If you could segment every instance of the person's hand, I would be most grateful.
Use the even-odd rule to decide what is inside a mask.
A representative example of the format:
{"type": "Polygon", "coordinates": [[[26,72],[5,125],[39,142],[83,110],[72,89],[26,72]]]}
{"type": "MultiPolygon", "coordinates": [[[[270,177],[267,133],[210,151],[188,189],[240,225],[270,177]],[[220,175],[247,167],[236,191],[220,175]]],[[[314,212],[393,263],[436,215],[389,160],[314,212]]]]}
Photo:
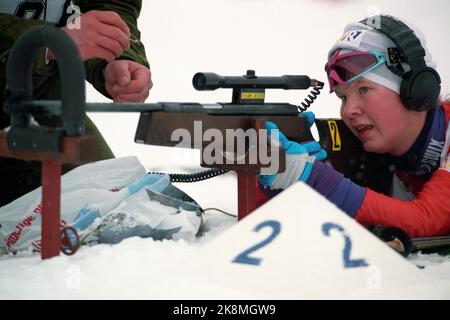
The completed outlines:
{"type": "Polygon", "coordinates": [[[105,86],[107,91],[111,96],[115,102],[144,102],[149,95],[149,91],[152,87],[151,73],[148,68],[133,61],[127,60],[117,60],[109,63],[105,68],[105,86]]]}
{"type": "MultiPolygon", "coordinates": [[[[73,28],[65,27],[61,29],[70,36],[77,46],[80,52],[83,61],[94,58],[98,58],[103,59],[109,62],[120,56],[126,50],[130,47],[130,31],[127,25],[117,13],[112,11],[89,11],[80,17],[80,28],[73,28]]],[[[53,53],[49,50],[47,56],[48,59],[54,59],[53,53]]]]}
{"type": "MultiPolygon", "coordinates": [[[[327,156],[326,151],[322,149],[319,143],[315,141],[306,142],[301,144],[293,141],[288,140],[286,136],[280,131],[278,129],[277,125],[272,122],[266,122],[266,127],[271,138],[278,138],[286,153],[286,169],[284,172],[273,175],[260,175],[258,176],[260,184],[264,186],[268,186],[272,189],[285,189],[297,181],[306,181],[311,173],[312,167],[315,160],[324,160],[327,156]]],[[[302,115],[307,116],[310,127],[314,122],[314,114],[311,112],[306,112],[302,115]]]]}

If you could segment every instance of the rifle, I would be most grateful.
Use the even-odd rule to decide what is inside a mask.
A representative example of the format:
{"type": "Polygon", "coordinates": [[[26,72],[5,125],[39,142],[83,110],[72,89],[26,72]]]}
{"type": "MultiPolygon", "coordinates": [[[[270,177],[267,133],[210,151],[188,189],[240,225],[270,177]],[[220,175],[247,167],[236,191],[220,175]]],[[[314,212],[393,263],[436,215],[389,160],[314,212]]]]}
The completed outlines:
{"type": "MultiPolygon", "coordinates": [[[[7,79],[9,96],[3,108],[11,117],[11,128],[6,132],[0,132],[0,156],[29,160],[42,161],[43,212],[42,258],[48,258],[59,254],[60,236],[59,226],[60,216],[59,207],[61,163],[69,163],[77,165],[95,160],[95,148],[93,137],[84,135],[84,122],[85,112],[141,112],[135,136],[135,142],[147,144],[196,148],[202,149],[201,163],[203,167],[238,171],[238,214],[241,219],[256,208],[255,198],[256,186],[255,175],[265,168],[274,169],[272,173],[284,171],[284,152],[281,147],[267,143],[259,133],[264,131],[264,121],[273,121],[289,139],[299,142],[313,140],[307,119],[301,113],[311,105],[323,87],[323,83],[305,76],[258,77],[251,69],[242,77],[225,77],[212,73],[197,73],[192,80],[196,90],[214,90],[220,88],[232,88],[233,92],[231,103],[217,103],[211,104],[164,102],[148,104],[121,104],[85,103],[84,66],[76,46],[67,35],[54,27],[36,26],[25,32],[16,42],[10,54],[7,66],[7,79]],[[63,97],[61,101],[33,101],[32,84],[32,66],[34,57],[41,46],[47,46],[55,53],[61,77],[63,97]],[[305,89],[314,88],[301,106],[284,103],[265,103],[265,89],[305,89]],[[31,115],[41,113],[62,115],[63,128],[49,128],[31,126],[31,115]],[[210,155],[213,162],[203,156],[209,145],[203,139],[209,131],[208,137],[225,137],[222,151],[214,147],[210,155]],[[278,160],[276,168],[271,168],[272,163],[262,158],[259,149],[270,144],[267,156],[278,160]],[[173,140],[174,131],[195,138],[188,141],[173,140]],[[228,143],[226,138],[243,143],[228,143]],[[257,135],[247,135],[249,131],[257,135]]],[[[361,145],[339,119],[320,119],[316,121],[322,146],[328,153],[328,161],[347,176],[362,185],[375,185],[376,190],[386,192],[390,173],[386,157],[365,152],[361,145]]]]}
{"type": "Polygon", "coordinates": [[[450,248],[450,236],[439,236],[437,237],[422,237],[412,238],[413,247],[412,252],[423,251],[429,251],[434,252],[442,248],[450,248]]]}
{"type": "Polygon", "coordinates": [[[406,257],[410,254],[420,251],[423,251],[427,253],[439,251],[443,249],[447,251],[450,247],[450,235],[445,236],[423,237],[410,237],[405,231],[400,228],[391,226],[376,226],[374,227],[369,227],[369,231],[386,243],[394,250],[406,257]]]}
{"type": "MultiPolygon", "coordinates": [[[[272,120],[289,139],[299,142],[305,142],[313,139],[310,129],[302,114],[315,100],[323,87],[323,83],[303,76],[257,77],[253,70],[248,70],[246,75],[239,77],[231,77],[218,75],[214,73],[196,73],[193,78],[193,87],[198,90],[215,90],[221,88],[229,88],[233,89],[231,103],[219,103],[201,106],[192,104],[180,109],[174,106],[161,112],[156,111],[142,112],[138,124],[134,142],[153,145],[197,148],[202,150],[201,167],[238,171],[238,190],[239,188],[239,175],[248,172],[253,174],[258,173],[261,167],[253,165],[247,162],[242,165],[237,165],[223,162],[210,164],[204,161],[205,141],[200,139],[207,130],[214,129],[220,131],[220,136],[227,136],[227,129],[235,130],[242,129],[246,131],[254,128],[261,129],[264,121],[272,120]],[[312,91],[300,106],[284,103],[264,103],[265,89],[308,89],[308,84],[313,87],[312,91]],[[189,144],[178,144],[169,138],[173,131],[182,128],[191,136],[198,137],[189,144]],[[202,124],[201,134],[196,134],[194,125],[197,120],[202,124]],[[287,85],[291,81],[301,85],[287,85]]],[[[318,130],[320,144],[328,153],[327,161],[336,169],[355,182],[363,186],[369,186],[376,191],[386,194],[390,193],[393,170],[389,162],[389,156],[371,153],[364,150],[360,142],[340,119],[316,119],[315,123],[318,130]]],[[[244,207],[238,207],[238,213],[241,218],[254,209],[244,207]]],[[[242,183],[245,189],[251,188],[250,184],[254,184],[254,177],[249,179],[247,184],[242,183]]],[[[284,171],[283,162],[278,172],[284,171]]],[[[246,145],[246,154],[251,147],[246,145]]],[[[231,152],[238,153],[234,147],[231,152]]],[[[187,175],[187,180],[193,176],[187,175]]],[[[183,178],[176,181],[183,182],[183,178]]]]}

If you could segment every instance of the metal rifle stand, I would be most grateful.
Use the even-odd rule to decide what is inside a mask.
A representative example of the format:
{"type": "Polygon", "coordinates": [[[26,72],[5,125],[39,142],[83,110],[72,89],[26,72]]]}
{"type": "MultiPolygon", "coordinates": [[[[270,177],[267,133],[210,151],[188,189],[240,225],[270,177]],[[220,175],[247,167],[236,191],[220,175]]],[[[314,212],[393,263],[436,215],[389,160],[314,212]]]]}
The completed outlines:
{"type": "Polygon", "coordinates": [[[61,191],[61,162],[55,161],[42,161],[42,175],[41,179],[42,185],[42,201],[43,209],[42,222],[41,226],[42,230],[41,257],[44,259],[59,255],[60,247],[60,225],[61,213],[60,215],[61,201],[60,197],[61,191]]]}
{"type": "Polygon", "coordinates": [[[47,259],[59,255],[61,242],[60,235],[61,185],[61,168],[63,163],[77,165],[93,161],[95,157],[95,145],[93,136],[84,136],[84,121],[86,105],[85,100],[85,77],[84,66],[77,47],[65,33],[56,28],[48,26],[36,26],[31,28],[19,37],[11,51],[7,66],[7,84],[9,96],[3,107],[5,112],[11,114],[11,128],[7,131],[0,131],[0,156],[25,160],[42,161],[42,232],[41,255],[42,259],[47,259]],[[62,87],[62,96],[61,109],[63,128],[46,128],[39,126],[31,126],[31,116],[40,113],[29,103],[33,100],[32,79],[32,66],[39,49],[44,46],[49,47],[56,56],[61,79],[62,87]]]}

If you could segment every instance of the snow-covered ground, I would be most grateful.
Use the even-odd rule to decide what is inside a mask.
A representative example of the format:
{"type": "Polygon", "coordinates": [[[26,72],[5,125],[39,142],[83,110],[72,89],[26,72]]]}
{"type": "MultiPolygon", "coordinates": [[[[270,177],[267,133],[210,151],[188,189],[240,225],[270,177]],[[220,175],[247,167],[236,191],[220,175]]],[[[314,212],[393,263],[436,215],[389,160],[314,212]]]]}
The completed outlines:
{"type": "MultiPolygon", "coordinates": [[[[236,219],[210,210],[205,219],[206,232],[202,237],[191,241],[180,240],[176,241],[145,239],[135,237],[126,239],[115,245],[100,244],[90,247],[84,246],[73,256],[60,256],[43,262],[37,254],[23,253],[0,256],[0,299],[211,299],[231,298],[236,299],[254,299],[246,292],[241,292],[238,287],[222,287],[198,280],[198,276],[209,270],[205,262],[216,257],[210,251],[208,257],[201,256],[197,263],[191,259],[201,253],[206,244],[210,244],[221,234],[225,235],[232,226],[236,226],[236,219]],[[197,272],[192,271],[193,262],[197,272]],[[185,268],[188,263],[192,268],[185,268]]],[[[416,269],[424,276],[429,276],[429,280],[438,284],[437,289],[446,290],[439,298],[450,299],[450,257],[443,257],[436,255],[425,255],[420,253],[412,255],[408,259],[411,264],[421,267],[416,269]]],[[[213,179],[197,187],[199,193],[209,193],[219,185],[222,196],[216,195],[221,201],[208,200],[201,202],[203,206],[218,204],[217,207],[233,207],[236,203],[235,196],[226,189],[235,182],[232,175],[213,179]]],[[[312,254],[298,253],[297,260],[310,262],[324,256],[319,249],[312,254]]],[[[288,243],[284,250],[303,252],[300,248],[304,243],[288,243]]],[[[258,293],[270,296],[271,289],[262,281],[262,291],[258,293]]],[[[288,279],[294,275],[285,274],[280,270],[275,270],[279,282],[284,276],[288,279]]],[[[255,243],[251,241],[242,243],[242,247],[249,247],[255,243]]],[[[408,291],[406,298],[414,298],[415,294],[408,291]]],[[[296,299],[298,295],[290,295],[288,291],[285,296],[296,299]]],[[[320,292],[312,292],[316,298],[321,296],[320,292]]],[[[398,294],[395,298],[404,299],[404,295],[398,294]]],[[[371,269],[367,269],[367,277],[370,278],[371,269]]],[[[235,242],[234,236],[225,241],[235,242]]],[[[325,298],[330,292],[323,291],[325,298]]],[[[387,266],[395,270],[396,265],[387,266]]],[[[324,268],[319,263],[318,268],[324,268]]],[[[313,274],[318,271],[310,270],[313,274]]],[[[354,298],[361,298],[355,294],[354,298]]],[[[317,283],[317,286],[325,285],[317,283]]]]}
{"type": "Polygon", "coordinates": [[[207,224],[211,229],[202,238],[188,243],[184,240],[174,241],[154,241],[153,239],[129,238],[116,245],[98,245],[91,247],[83,247],[73,256],[69,257],[64,255],[45,261],[41,261],[39,256],[23,253],[13,256],[0,256],[0,299],[156,299],[165,296],[165,287],[158,284],[162,280],[186,278],[190,280],[190,275],[183,272],[183,266],[182,261],[196,252],[216,235],[234,223],[234,218],[212,213],[207,216],[207,224]],[[170,274],[166,270],[173,270],[170,274]]]}
{"type": "MultiPolygon", "coordinates": [[[[403,17],[420,27],[428,39],[429,46],[443,79],[443,93],[449,94],[450,65],[448,37],[450,5],[447,0],[436,0],[425,6],[423,1],[400,1],[276,0],[166,0],[162,1],[144,1],[140,27],[152,67],[154,86],[147,102],[166,101],[193,101],[206,102],[229,101],[232,93],[227,90],[203,93],[194,91],[191,85],[192,74],[199,71],[215,72],[225,75],[239,75],[252,68],[260,75],[305,74],[324,80],[323,64],[328,48],[339,36],[345,24],[378,10],[403,17]]],[[[192,275],[183,269],[183,264],[219,235],[235,224],[235,219],[219,213],[209,212],[206,217],[207,232],[203,237],[194,241],[155,241],[151,239],[129,238],[116,245],[100,245],[83,248],[73,257],[61,256],[45,261],[28,253],[0,257],[0,299],[19,299],[122,298],[155,299],[169,296],[167,288],[179,286],[179,297],[189,297],[190,286],[198,285],[192,275]]],[[[137,155],[147,169],[153,171],[180,172],[198,169],[199,153],[195,151],[136,145],[133,141],[138,115],[127,114],[111,115],[94,113],[93,118],[118,156],[137,155]]],[[[230,173],[204,182],[178,186],[199,202],[202,207],[215,207],[236,214],[236,177],[230,173]]],[[[450,257],[416,254],[407,259],[413,264],[426,267],[420,271],[449,286],[450,257]]],[[[338,101],[328,94],[325,89],[312,109],[318,117],[338,117],[338,101]]],[[[270,101],[286,101],[298,104],[304,92],[268,92],[270,101]]],[[[216,297],[249,298],[239,292],[218,287],[207,290],[216,290],[216,297]]],[[[88,87],[88,101],[107,101],[89,87],[88,87]]],[[[301,259],[315,259],[311,255],[301,259]]]]}

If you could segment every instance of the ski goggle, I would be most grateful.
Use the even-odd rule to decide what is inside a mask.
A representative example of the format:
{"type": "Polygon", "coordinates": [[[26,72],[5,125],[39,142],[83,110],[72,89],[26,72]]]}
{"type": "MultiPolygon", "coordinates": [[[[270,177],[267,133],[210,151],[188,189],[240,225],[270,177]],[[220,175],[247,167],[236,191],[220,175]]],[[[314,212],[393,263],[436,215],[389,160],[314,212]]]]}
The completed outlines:
{"type": "Polygon", "coordinates": [[[368,73],[377,67],[386,62],[384,53],[380,51],[373,51],[367,52],[359,51],[355,51],[339,55],[340,49],[333,54],[331,59],[325,66],[325,70],[327,74],[330,87],[330,93],[333,92],[336,85],[341,84],[349,83],[368,73]]]}

